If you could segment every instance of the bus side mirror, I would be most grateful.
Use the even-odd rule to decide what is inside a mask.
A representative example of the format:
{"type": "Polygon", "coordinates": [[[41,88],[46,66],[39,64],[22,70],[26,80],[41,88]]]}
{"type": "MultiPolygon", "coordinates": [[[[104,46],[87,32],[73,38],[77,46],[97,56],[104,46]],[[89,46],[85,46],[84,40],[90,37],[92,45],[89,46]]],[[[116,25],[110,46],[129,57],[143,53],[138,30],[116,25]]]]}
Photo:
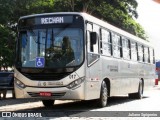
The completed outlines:
{"type": "Polygon", "coordinates": [[[91,45],[92,45],[96,44],[98,39],[98,34],[96,32],[92,32],[90,33],[90,37],[91,45]]]}

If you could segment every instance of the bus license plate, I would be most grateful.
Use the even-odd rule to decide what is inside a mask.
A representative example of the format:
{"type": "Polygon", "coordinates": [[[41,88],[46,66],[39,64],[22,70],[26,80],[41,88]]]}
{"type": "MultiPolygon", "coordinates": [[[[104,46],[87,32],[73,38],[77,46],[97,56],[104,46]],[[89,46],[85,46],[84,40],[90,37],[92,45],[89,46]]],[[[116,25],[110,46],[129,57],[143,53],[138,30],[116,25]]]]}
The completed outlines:
{"type": "Polygon", "coordinates": [[[49,92],[40,92],[40,96],[45,96],[50,97],[51,95],[51,93],[49,92]]]}

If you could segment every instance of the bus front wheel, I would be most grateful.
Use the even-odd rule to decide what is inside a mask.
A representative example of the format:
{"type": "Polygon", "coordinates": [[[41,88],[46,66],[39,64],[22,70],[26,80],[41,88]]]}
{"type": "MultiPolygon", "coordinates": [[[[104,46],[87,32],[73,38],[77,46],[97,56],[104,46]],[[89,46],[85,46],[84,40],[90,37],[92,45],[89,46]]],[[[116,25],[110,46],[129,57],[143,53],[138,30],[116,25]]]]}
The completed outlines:
{"type": "Polygon", "coordinates": [[[55,100],[42,100],[43,105],[46,107],[53,107],[55,100]]]}
{"type": "Polygon", "coordinates": [[[101,88],[100,97],[97,101],[98,108],[99,107],[105,107],[107,105],[108,95],[108,91],[107,86],[104,80],[101,85],[101,88]]]}

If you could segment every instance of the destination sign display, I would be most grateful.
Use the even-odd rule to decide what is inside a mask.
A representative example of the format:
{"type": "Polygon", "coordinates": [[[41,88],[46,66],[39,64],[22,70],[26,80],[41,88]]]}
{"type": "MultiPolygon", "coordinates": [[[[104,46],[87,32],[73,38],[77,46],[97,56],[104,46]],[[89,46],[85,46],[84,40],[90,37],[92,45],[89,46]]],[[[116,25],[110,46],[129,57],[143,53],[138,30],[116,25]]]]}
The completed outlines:
{"type": "Polygon", "coordinates": [[[20,20],[20,26],[25,26],[40,25],[55,24],[62,24],[73,23],[73,16],[39,16],[32,18],[28,18],[20,20]]]}
{"type": "Polygon", "coordinates": [[[41,24],[53,24],[56,23],[54,24],[59,23],[64,23],[64,17],[49,17],[47,18],[41,18],[41,24]]]}

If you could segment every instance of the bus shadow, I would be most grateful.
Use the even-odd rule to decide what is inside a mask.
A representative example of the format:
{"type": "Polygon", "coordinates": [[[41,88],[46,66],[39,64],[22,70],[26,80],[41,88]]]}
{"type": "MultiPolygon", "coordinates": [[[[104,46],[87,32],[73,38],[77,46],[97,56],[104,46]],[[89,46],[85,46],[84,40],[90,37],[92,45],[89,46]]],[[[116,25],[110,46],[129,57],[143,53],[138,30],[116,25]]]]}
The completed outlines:
{"type": "Polygon", "coordinates": [[[25,103],[37,102],[40,100],[35,99],[31,98],[33,99],[17,99],[10,97],[4,99],[0,99],[0,107],[10,105],[22,104],[25,103]]]}
{"type": "MultiPolygon", "coordinates": [[[[96,102],[92,100],[87,100],[89,101],[75,101],[67,103],[55,104],[53,108],[49,108],[41,107],[37,109],[45,109],[60,110],[86,110],[90,109],[88,110],[96,109],[98,108],[96,102]]],[[[39,102],[39,100],[37,99],[29,98],[21,99],[17,99],[10,97],[5,99],[0,99],[0,107],[3,106],[11,105],[20,104],[26,103],[39,102]]],[[[131,99],[127,96],[119,96],[121,97],[117,96],[119,97],[112,97],[108,99],[108,102],[107,107],[113,107],[111,106],[122,104],[126,102],[130,102],[138,99],[131,99]]],[[[143,99],[148,98],[147,96],[143,96],[143,99]]],[[[32,111],[34,109],[33,107],[32,111]]]]}
{"type": "MultiPolygon", "coordinates": [[[[127,96],[119,96],[121,97],[117,96],[116,97],[112,97],[108,99],[108,107],[110,107],[116,105],[123,104],[129,102],[136,101],[134,100],[139,100],[141,99],[136,99],[130,98],[127,96]]],[[[147,96],[143,96],[142,100],[143,99],[145,99],[149,97],[147,96]]]]}
{"type": "MultiPolygon", "coordinates": [[[[52,107],[48,107],[48,108],[43,106],[41,107],[34,108],[22,110],[18,110],[18,112],[35,112],[40,113],[45,117],[83,117],[87,115],[90,117],[90,116],[94,116],[95,114],[99,114],[99,112],[103,112],[110,111],[107,108],[117,105],[123,104],[127,102],[130,102],[135,100],[137,99],[131,99],[125,96],[121,96],[123,97],[115,97],[109,98],[107,107],[101,109],[97,107],[97,106],[93,100],[85,101],[80,101],[72,102],[68,103],[56,104],[52,107]]],[[[143,97],[143,99],[147,98],[149,97],[143,97]]]]}

